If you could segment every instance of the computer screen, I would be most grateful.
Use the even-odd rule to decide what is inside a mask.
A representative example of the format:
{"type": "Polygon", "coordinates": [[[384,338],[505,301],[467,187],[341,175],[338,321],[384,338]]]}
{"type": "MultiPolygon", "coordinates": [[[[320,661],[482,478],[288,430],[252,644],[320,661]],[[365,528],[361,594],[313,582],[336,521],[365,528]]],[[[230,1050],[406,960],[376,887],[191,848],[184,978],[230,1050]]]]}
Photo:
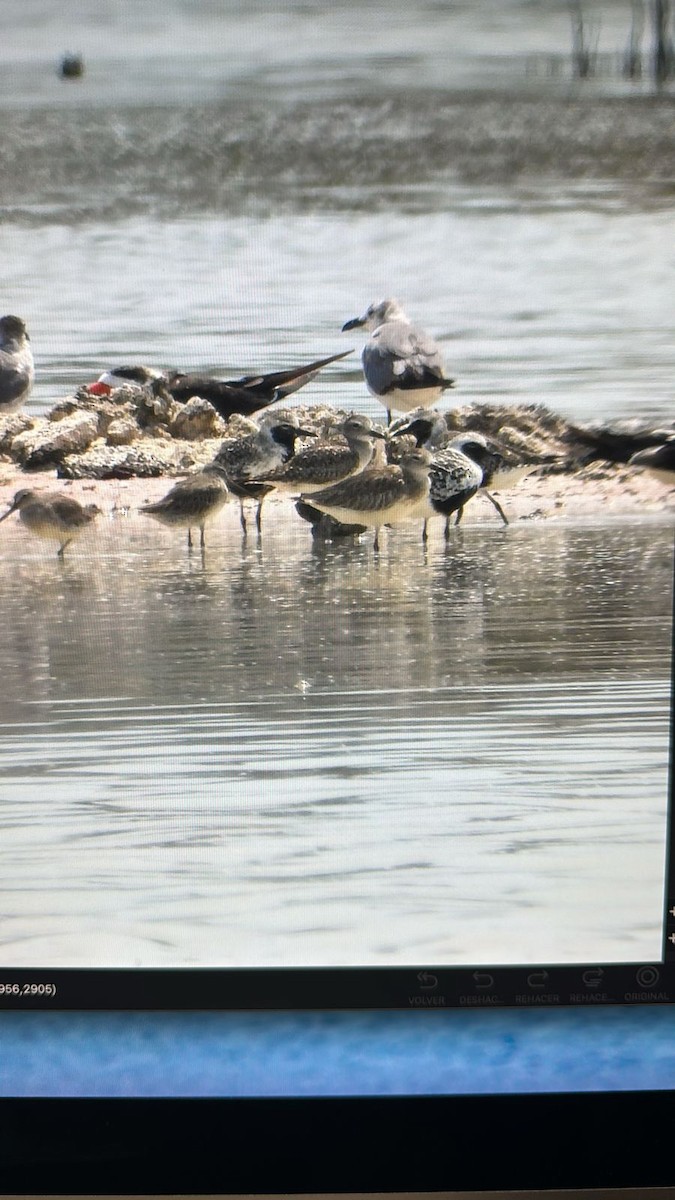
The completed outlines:
{"type": "Polygon", "coordinates": [[[475,2],[224,3],[0,0],[0,262],[0,825],[0,1177],[4,1191],[294,1194],[668,1185],[671,1180],[675,928],[670,808],[673,552],[673,31],[667,4],[475,2]]]}
{"type": "Polygon", "coordinates": [[[672,79],[669,36],[653,11],[594,5],[270,4],[68,5],[52,11],[32,0],[13,15],[3,42],[3,327],[1,588],[3,905],[0,1000],[5,1008],[329,1009],[658,1004],[671,1000],[675,891],[669,882],[669,782],[674,494],[667,460],[672,437],[672,79]]]}

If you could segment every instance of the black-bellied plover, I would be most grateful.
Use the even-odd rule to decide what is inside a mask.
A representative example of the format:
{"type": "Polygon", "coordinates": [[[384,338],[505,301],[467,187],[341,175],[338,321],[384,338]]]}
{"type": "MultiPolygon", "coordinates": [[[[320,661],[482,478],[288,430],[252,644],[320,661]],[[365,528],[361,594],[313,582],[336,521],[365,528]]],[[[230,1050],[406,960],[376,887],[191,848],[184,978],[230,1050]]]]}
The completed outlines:
{"type": "MultiPolygon", "coordinates": [[[[433,449],[433,431],[428,428],[433,425],[433,418],[419,418],[411,422],[400,421],[395,423],[396,428],[392,428],[392,437],[403,436],[412,436],[429,450],[431,461],[429,473],[429,492],[427,509],[422,513],[423,519],[422,539],[426,542],[428,521],[436,513],[445,517],[444,534],[447,541],[450,534],[450,516],[464,507],[483,484],[483,471],[480,465],[458,448],[446,446],[440,449],[433,449]]],[[[446,431],[445,422],[440,418],[446,431]]]]}
{"type": "Polygon", "coordinates": [[[24,321],[15,315],[6,315],[0,318],[0,416],[15,412],[21,407],[31,391],[35,376],[34,363],[29,338],[24,321]]]}
{"type": "Polygon", "coordinates": [[[205,524],[219,512],[228,499],[228,489],[224,470],[216,464],[209,464],[201,470],[178,481],[162,499],[142,506],[140,511],[171,527],[188,528],[188,548],[192,547],[192,527],[200,528],[200,546],[205,547],[205,524]]]}
{"type": "MultiPolygon", "coordinates": [[[[449,448],[456,448],[476,462],[482,469],[483,479],[480,489],[500,515],[504,525],[508,525],[509,521],[500,503],[492,493],[493,488],[501,489],[513,487],[540,464],[520,461],[503,445],[485,437],[479,433],[468,431],[452,438],[448,444],[449,448]]],[[[459,525],[463,515],[463,505],[457,509],[455,524],[459,525]]]]}
{"type": "MultiPolygon", "coordinates": [[[[379,549],[379,529],[386,524],[393,524],[421,516],[428,505],[430,456],[424,448],[417,448],[402,457],[399,464],[368,468],[328,488],[310,494],[307,498],[311,505],[345,525],[361,525],[375,528],[374,548],[379,549]]],[[[305,501],[306,497],[301,495],[300,500],[305,501]]]]}
{"type": "Polygon", "coordinates": [[[629,466],[643,467],[663,483],[670,487],[675,487],[675,438],[670,438],[661,444],[643,449],[632,455],[629,460],[629,466]]]}
{"type": "Polygon", "coordinates": [[[275,488],[282,492],[306,495],[324,488],[365,469],[371,462],[374,450],[373,439],[385,440],[385,434],[375,428],[369,417],[358,414],[351,414],[334,426],[334,433],[342,435],[342,441],[322,440],[300,450],[282,467],[261,477],[262,481],[273,484],[275,488]]]}
{"type": "Polygon", "coordinates": [[[380,400],[387,410],[387,421],[391,420],[391,410],[407,412],[420,406],[430,407],[454,381],[446,377],[443,357],[439,346],[429,335],[412,324],[397,300],[388,299],[370,305],[362,317],[347,321],[342,328],[344,332],[361,326],[372,333],[361,354],[365,380],[369,391],[380,400]]]}
{"type": "MultiPolygon", "coordinates": [[[[458,451],[466,456],[481,469],[482,478],[477,490],[482,490],[500,515],[505,525],[509,522],[500,504],[492,494],[490,488],[505,489],[514,486],[539,466],[541,462],[529,456],[523,457],[495,439],[486,439],[480,432],[468,431],[450,436],[443,413],[420,410],[407,418],[402,418],[394,422],[390,428],[390,433],[393,437],[409,434],[415,437],[417,444],[424,446],[431,451],[436,466],[441,470],[451,458],[444,458],[446,450],[458,451]]],[[[456,511],[456,524],[460,524],[465,503],[474,495],[473,490],[464,501],[458,500],[454,508],[447,510],[447,516],[456,511]]],[[[438,494],[440,480],[429,489],[438,494]]],[[[446,521],[446,536],[449,530],[446,521]]]]}
{"type": "Polygon", "coordinates": [[[240,500],[240,520],[244,534],[247,528],[243,504],[244,499],[257,499],[256,525],[259,532],[261,528],[261,512],[264,499],[274,485],[263,482],[268,474],[283,466],[294,453],[297,439],[303,437],[315,437],[314,432],[300,427],[292,417],[270,412],[264,415],[258,425],[251,421],[251,432],[240,437],[224,439],[213,461],[224,469],[230,490],[240,500]]]}
{"type": "Polygon", "coordinates": [[[43,539],[59,542],[58,556],[62,559],[66,548],[74,538],[86,530],[102,511],[95,505],[83,506],[75,499],[58,492],[40,492],[29,489],[21,489],[15,495],[10,507],[0,518],[2,522],[14,512],[18,511],[21,520],[30,532],[43,539]]]}

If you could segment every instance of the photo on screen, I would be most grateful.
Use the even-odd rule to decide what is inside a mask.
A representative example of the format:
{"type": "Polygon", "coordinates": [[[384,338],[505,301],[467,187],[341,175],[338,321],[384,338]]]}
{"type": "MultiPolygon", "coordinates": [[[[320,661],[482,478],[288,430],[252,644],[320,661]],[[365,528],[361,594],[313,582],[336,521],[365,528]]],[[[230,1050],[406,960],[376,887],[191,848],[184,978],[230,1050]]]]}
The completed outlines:
{"type": "Polygon", "coordinates": [[[55,969],[415,969],[662,962],[666,918],[675,469],[672,397],[672,71],[658,68],[659,33],[648,7],[613,5],[359,3],[166,4],[137,11],[108,0],[65,35],[62,17],[36,25],[29,0],[3,41],[0,95],[7,162],[0,184],[2,279],[0,369],[0,581],[1,963],[8,978],[50,980],[55,969]]]}

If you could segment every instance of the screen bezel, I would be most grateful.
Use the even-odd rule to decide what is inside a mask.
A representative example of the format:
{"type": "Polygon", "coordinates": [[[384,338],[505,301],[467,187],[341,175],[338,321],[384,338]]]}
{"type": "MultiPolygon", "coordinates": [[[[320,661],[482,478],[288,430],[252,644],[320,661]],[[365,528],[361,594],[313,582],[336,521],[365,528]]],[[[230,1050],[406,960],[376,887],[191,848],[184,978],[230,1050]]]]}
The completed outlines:
{"type": "Polygon", "coordinates": [[[3,1192],[55,1194],[288,1194],[446,1192],[668,1187],[675,1182],[672,1148],[675,1129],[674,1091],[505,1096],[177,1100],[0,1100],[3,1192]]]}

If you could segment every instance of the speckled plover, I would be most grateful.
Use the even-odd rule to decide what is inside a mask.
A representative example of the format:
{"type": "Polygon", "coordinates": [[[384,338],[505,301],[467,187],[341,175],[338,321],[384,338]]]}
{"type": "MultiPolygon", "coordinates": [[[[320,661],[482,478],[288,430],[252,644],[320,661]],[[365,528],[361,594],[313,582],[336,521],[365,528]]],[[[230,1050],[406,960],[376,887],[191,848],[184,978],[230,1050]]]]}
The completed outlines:
{"type": "Polygon", "coordinates": [[[399,464],[368,468],[328,488],[310,494],[309,499],[311,505],[347,526],[356,524],[375,528],[374,548],[379,549],[379,531],[382,526],[407,520],[422,515],[428,506],[430,455],[424,448],[416,448],[401,458],[399,464]]]}
{"type": "Polygon", "coordinates": [[[450,535],[450,516],[463,508],[483,484],[483,470],[479,463],[458,448],[446,446],[441,449],[432,449],[429,444],[434,438],[425,436],[432,421],[419,418],[412,422],[395,422],[396,427],[392,431],[392,437],[411,435],[428,448],[431,456],[428,503],[427,509],[422,513],[423,519],[422,539],[426,542],[428,521],[436,513],[445,517],[444,534],[447,541],[450,535]]]}
{"type": "Polygon", "coordinates": [[[397,300],[388,299],[370,305],[362,317],[347,321],[342,328],[344,332],[361,326],[372,333],[361,354],[365,380],[369,390],[387,408],[387,420],[391,421],[391,410],[407,412],[419,406],[428,407],[436,402],[444,390],[453,386],[453,381],[445,376],[444,360],[439,346],[429,335],[412,324],[397,300]]]}
{"type": "Polygon", "coordinates": [[[171,527],[188,528],[188,548],[192,547],[192,527],[199,526],[201,548],[205,546],[205,524],[219,512],[228,499],[228,489],[224,470],[216,464],[209,464],[201,470],[177,482],[163,498],[155,502],[141,506],[140,511],[171,527]]]}
{"type": "Polygon", "coordinates": [[[253,422],[251,433],[238,437],[224,440],[215,457],[215,463],[224,468],[229,489],[240,500],[240,518],[242,529],[245,534],[247,527],[243,504],[244,499],[257,499],[256,525],[259,532],[261,528],[261,512],[264,498],[273,488],[272,484],[263,482],[267,474],[275,471],[292,457],[297,438],[316,436],[312,431],[299,427],[295,419],[288,416],[282,419],[280,414],[266,413],[257,426],[253,422]]]}
{"type": "Polygon", "coordinates": [[[21,489],[15,495],[10,507],[0,518],[1,522],[17,510],[21,520],[30,532],[43,539],[59,542],[58,556],[62,559],[65,550],[72,540],[86,529],[101,512],[95,504],[84,506],[74,499],[59,492],[38,492],[31,489],[21,489]]]}
{"type": "Polygon", "coordinates": [[[374,449],[373,439],[385,440],[385,435],[374,427],[369,417],[358,414],[351,414],[334,426],[335,433],[343,435],[343,442],[322,440],[303,449],[296,454],[282,467],[265,475],[263,481],[273,484],[279,491],[306,495],[340,481],[363,470],[370,464],[374,449]]]}
{"type": "MultiPolygon", "coordinates": [[[[407,434],[414,436],[418,445],[423,445],[432,452],[435,464],[442,469],[445,450],[455,450],[465,455],[481,469],[482,478],[477,490],[482,490],[500,515],[505,525],[509,523],[501,506],[489,489],[501,489],[513,487],[541,464],[537,460],[522,458],[496,439],[487,439],[477,431],[465,431],[450,437],[444,414],[420,409],[408,418],[401,418],[390,425],[390,435],[395,437],[407,434]]],[[[456,511],[456,524],[460,523],[465,505],[474,494],[473,490],[464,501],[459,500],[447,514],[456,511]]]]}
{"type": "Polygon", "coordinates": [[[29,338],[24,321],[15,315],[6,315],[0,318],[0,416],[15,412],[21,407],[31,391],[35,376],[34,363],[29,338]]]}

